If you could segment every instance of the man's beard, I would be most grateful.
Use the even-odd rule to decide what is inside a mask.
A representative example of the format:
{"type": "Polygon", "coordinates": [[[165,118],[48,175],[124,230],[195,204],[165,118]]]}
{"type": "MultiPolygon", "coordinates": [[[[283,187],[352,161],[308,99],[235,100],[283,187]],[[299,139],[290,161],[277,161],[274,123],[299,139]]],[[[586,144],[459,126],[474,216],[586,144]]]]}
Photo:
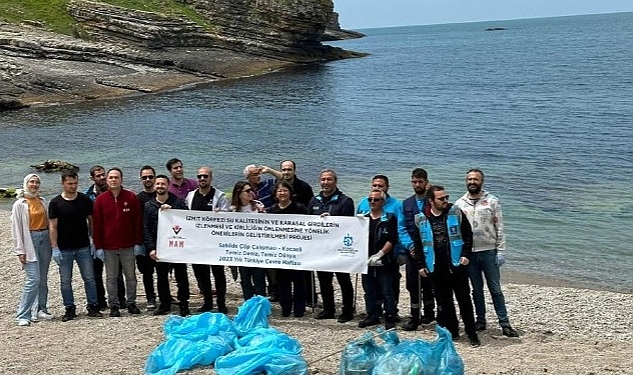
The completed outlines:
{"type": "Polygon", "coordinates": [[[472,194],[477,194],[481,192],[481,185],[473,184],[469,184],[468,187],[468,191],[472,194]]]}

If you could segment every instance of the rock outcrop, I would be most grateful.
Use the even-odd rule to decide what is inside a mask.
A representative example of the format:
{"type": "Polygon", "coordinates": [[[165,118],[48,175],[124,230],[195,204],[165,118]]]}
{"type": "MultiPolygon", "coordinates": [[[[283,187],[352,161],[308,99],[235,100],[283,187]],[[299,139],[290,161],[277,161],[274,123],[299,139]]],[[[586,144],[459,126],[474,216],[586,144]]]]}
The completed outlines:
{"type": "Polygon", "coordinates": [[[52,33],[33,26],[0,24],[0,110],[19,108],[31,104],[88,100],[140,93],[155,92],[223,78],[235,78],[268,72],[299,64],[314,63],[365,55],[320,44],[333,12],[332,0],[187,0],[186,5],[195,11],[204,21],[194,21],[180,17],[127,9],[88,0],[70,0],[67,7],[68,13],[77,20],[77,34],[84,38],[79,38],[52,33]]]}
{"type": "Polygon", "coordinates": [[[350,39],[361,38],[365,36],[365,34],[356,31],[346,30],[341,28],[339,20],[339,14],[336,12],[332,12],[329,20],[323,35],[321,39],[323,41],[330,41],[350,39]]]}

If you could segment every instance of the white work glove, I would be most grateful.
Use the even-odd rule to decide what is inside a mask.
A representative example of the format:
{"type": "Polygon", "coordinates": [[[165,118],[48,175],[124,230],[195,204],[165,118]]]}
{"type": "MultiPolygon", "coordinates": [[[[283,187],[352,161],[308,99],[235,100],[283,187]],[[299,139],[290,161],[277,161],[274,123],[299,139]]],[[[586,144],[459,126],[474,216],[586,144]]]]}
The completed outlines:
{"type": "Polygon", "coordinates": [[[505,265],[506,260],[506,256],[504,253],[500,252],[498,252],[497,255],[497,263],[498,267],[501,267],[504,263],[505,265]]]}
{"type": "Polygon", "coordinates": [[[103,249],[97,249],[95,252],[94,260],[95,259],[99,259],[103,262],[105,262],[105,254],[103,249]]]}
{"type": "Polygon", "coordinates": [[[59,247],[53,247],[52,250],[52,258],[55,263],[59,266],[60,266],[62,258],[62,255],[60,250],[59,247]]]}
{"type": "Polygon", "coordinates": [[[379,252],[371,256],[367,261],[367,265],[371,266],[375,266],[379,264],[378,263],[385,254],[384,253],[381,249],[379,252]]]}

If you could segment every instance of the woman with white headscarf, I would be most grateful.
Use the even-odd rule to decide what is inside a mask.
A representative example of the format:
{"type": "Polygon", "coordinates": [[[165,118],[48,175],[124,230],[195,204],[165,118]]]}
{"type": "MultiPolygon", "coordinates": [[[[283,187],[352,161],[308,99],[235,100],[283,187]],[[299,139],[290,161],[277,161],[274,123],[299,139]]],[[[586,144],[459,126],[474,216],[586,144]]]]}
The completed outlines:
{"type": "Polygon", "coordinates": [[[47,205],[44,199],[40,195],[41,178],[35,174],[29,174],[24,178],[23,189],[18,191],[18,197],[12,208],[11,219],[11,226],[12,240],[15,252],[25,272],[25,282],[20,303],[16,317],[18,326],[27,326],[39,320],[49,320],[54,317],[47,310],[47,300],[48,294],[47,277],[52,255],[52,251],[48,229],[47,205]]]}

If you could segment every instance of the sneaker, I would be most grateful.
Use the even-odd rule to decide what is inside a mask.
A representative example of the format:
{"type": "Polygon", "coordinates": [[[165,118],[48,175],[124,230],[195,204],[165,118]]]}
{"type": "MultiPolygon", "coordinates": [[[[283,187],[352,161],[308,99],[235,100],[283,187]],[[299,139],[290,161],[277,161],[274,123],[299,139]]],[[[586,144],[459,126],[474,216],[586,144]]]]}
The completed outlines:
{"type": "Polygon", "coordinates": [[[472,333],[474,334],[468,335],[468,339],[471,347],[478,347],[482,344],[481,343],[476,333],[472,333]]]}
{"type": "Polygon", "coordinates": [[[74,306],[69,306],[65,308],[65,312],[63,316],[62,317],[62,322],[67,322],[67,321],[75,319],[77,317],[76,312],[76,307],[74,306]]]}
{"type": "Polygon", "coordinates": [[[432,315],[424,315],[420,320],[420,324],[421,324],[427,325],[432,323],[435,321],[435,317],[432,315]]]}
{"type": "Polygon", "coordinates": [[[151,298],[147,300],[146,309],[148,310],[152,310],[156,309],[156,300],[151,298]]]}
{"type": "Polygon", "coordinates": [[[348,314],[342,313],[344,314],[339,315],[337,321],[339,323],[345,323],[350,321],[353,320],[353,316],[352,314],[348,314]]]}
{"type": "Polygon", "coordinates": [[[31,322],[30,320],[26,319],[18,319],[17,324],[19,326],[29,326],[31,322]]]}
{"type": "Polygon", "coordinates": [[[506,326],[502,327],[502,332],[504,336],[511,337],[519,337],[519,335],[517,331],[513,328],[510,326],[506,326]]]}
{"type": "Polygon", "coordinates": [[[477,321],[475,325],[475,330],[477,331],[481,331],[486,330],[486,323],[481,321],[477,321]]]}
{"type": "Polygon", "coordinates": [[[213,309],[213,305],[209,303],[205,302],[201,307],[196,310],[196,311],[201,313],[208,312],[212,311],[213,309]]]}
{"type": "Polygon", "coordinates": [[[40,320],[37,316],[33,316],[30,318],[30,322],[32,323],[36,323],[40,322],[40,320]]]}
{"type": "Polygon", "coordinates": [[[320,319],[318,320],[327,319],[334,319],[335,317],[335,316],[334,312],[330,312],[323,310],[315,316],[315,319],[320,319]]]}
{"type": "Polygon", "coordinates": [[[131,314],[136,315],[141,314],[141,312],[136,305],[137,304],[131,303],[133,304],[128,304],[127,307],[128,313],[131,314]]]}
{"type": "Polygon", "coordinates": [[[37,314],[37,318],[40,320],[51,320],[55,317],[53,315],[47,312],[40,310],[37,314]]]}
{"type": "Polygon", "coordinates": [[[376,325],[379,325],[381,322],[379,318],[371,318],[367,317],[359,322],[358,326],[359,328],[363,328],[376,325]]]}
{"type": "Polygon", "coordinates": [[[87,316],[92,318],[103,317],[103,315],[99,310],[98,306],[96,305],[88,305],[87,308],[87,316]]]}
{"type": "Polygon", "coordinates": [[[119,307],[115,306],[111,307],[110,308],[110,312],[109,316],[112,317],[121,317],[120,311],[119,307]]]}
{"type": "Polygon", "coordinates": [[[158,308],[154,311],[153,315],[164,315],[170,312],[171,310],[171,305],[161,303],[158,308]]]}
{"type": "Polygon", "coordinates": [[[420,321],[419,320],[412,317],[412,318],[408,319],[410,320],[401,328],[405,331],[415,331],[418,329],[420,321]]]}

